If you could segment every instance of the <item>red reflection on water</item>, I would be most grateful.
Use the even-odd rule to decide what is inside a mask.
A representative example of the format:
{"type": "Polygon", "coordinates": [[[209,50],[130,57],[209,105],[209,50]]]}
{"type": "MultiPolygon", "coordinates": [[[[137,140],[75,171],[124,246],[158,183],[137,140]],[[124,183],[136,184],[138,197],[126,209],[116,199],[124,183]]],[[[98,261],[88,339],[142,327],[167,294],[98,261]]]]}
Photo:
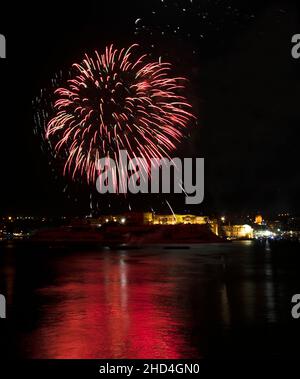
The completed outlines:
{"type": "Polygon", "coordinates": [[[174,303],[172,309],[161,299],[173,295],[175,282],[169,281],[156,281],[156,277],[164,277],[164,265],[146,264],[141,267],[137,264],[128,264],[125,254],[115,255],[106,254],[102,260],[88,259],[76,259],[69,263],[68,272],[61,272],[54,286],[41,289],[37,295],[42,297],[41,316],[38,327],[25,338],[25,348],[30,358],[179,358],[183,356],[182,351],[186,343],[178,328],[183,325],[174,312],[174,303]]]}

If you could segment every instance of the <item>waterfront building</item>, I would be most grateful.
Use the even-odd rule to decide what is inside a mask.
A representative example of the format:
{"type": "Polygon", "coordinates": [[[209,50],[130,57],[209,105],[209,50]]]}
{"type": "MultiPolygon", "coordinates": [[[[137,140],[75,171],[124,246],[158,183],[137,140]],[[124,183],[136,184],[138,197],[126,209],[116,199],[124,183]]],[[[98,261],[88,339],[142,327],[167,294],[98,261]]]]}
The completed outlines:
{"type": "Polygon", "coordinates": [[[250,225],[246,224],[242,225],[226,225],[222,226],[222,230],[224,235],[227,239],[253,239],[254,235],[253,229],[250,225]]]}

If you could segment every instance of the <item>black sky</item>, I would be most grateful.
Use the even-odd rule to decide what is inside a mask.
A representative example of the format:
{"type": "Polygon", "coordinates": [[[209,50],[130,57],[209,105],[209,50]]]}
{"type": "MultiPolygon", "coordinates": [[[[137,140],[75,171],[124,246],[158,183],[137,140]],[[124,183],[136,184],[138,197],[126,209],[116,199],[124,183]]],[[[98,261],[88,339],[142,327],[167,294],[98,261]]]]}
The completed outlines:
{"type": "MultiPolygon", "coordinates": [[[[194,210],[225,212],[236,211],[288,211],[299,212],[298,131],[300,124],[300,60],[294,60],[291,56],[291,36],[300,32],[300,13],[295,1],[273,2],[243,2],[242,9],[235,0],[225,2],[232,9],[239,9],[239,14],[227,14],[217,1],[197,1],[208,12],[211,23],[207,25],[195,17],[181,16],[178,10],[185,4],[184,0],[177,1],[177,10],[160,11],[160,3],[154,0],[149,2],[119,1],[86,1],[80,5],[74,2],[51,2],[30,7],[27,2],[16,9],[12,6],[0,14],[0,32],[7,38],[7,60],[0,60],[1,100],[1,128],[0,149],[2,168],[1,179],[0,214],[56,214],[85,211],[89,203],[86,189],[71,185],[64,193],[65,181],[54,177],[48,164],[48,157],[40,150],[40,142],[33,132],[33,111],[31,103],[41,87],[47,86],[53,74],[61,68],[68,68],[74,61],[78,61],[84,52],[96,48],[101,49],[112,42],[118,47],[136,42],[156,57],[160,55],[173,63],[179,73],[190,78],[189,95],[199,119],[199,126],[193,130],[191,138],[184,142],[181,148],[181,155],[205,157],[205,202],[194,210]],[[168,23],[180,25],[183,34],[160,34],[168,23]],[[147,27],[136,33],[135,21],[140,17],[147,27]],[[154,8],[157,16],[149,16],[154,8]]],[[[148,200],[148,206],[159,206],[157,199],[148,200]]],[[[173,207],[180,206],[175,199],[173,207]]]]}

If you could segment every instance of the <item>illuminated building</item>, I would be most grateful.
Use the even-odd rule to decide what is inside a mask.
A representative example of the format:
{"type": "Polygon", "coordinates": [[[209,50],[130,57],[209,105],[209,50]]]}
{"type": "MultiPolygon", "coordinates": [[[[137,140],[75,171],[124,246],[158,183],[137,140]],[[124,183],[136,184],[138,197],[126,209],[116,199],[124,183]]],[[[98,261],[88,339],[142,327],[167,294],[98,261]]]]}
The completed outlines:
{"type": "Polygon", "coordinates": [[[174,224],[207,224],[209,220],[207,216],[201,216],[181,214],[170,214],[166,215],[154,214],[153,219],[153,224],[171,225],[174,224]]]}
{"type": "Polygon", "coordinates": [[[261,215],[257,215],[255,218],[255,224],[262,225],[263,219],[261,215]]]}
{"type": "Polygon", "coordinates": [[[104,215],[97,218],[90,219],[90,224],[102,226],[100,225],[110,222],[117,222],[121,224],[151,225],[165,225],[188,224],[194,224],[201,225],[208,224],[210,228],[214,234],[218,235],[218,220],[212,220],[207,216],[202,216],[187,214],[158,214],[150,212],[131,212],[119,215],[104,215]]]}
{"type": "Polygon", "coordinates": [[[222,226],[222,229],[227,239],[253,239],[254,236],[253,229],[250,225],[244,224],[246,225],[230,225],[222,226]]]}

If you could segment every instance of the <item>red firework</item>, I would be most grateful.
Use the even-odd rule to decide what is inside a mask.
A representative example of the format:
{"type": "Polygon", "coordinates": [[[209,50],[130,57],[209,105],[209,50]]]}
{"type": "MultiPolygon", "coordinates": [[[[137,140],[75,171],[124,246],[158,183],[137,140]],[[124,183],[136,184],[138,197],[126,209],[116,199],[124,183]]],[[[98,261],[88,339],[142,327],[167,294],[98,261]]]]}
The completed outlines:
{"type": "Polygon", "coordinates": [[[148,162],[152,158],[168,157],[186,132],[190,120],[194,117],[190,111],[191,106],[187,101],[185,97],[178,94],[184,87],[185,78],[179,77],[170,77],[170,63],[146,62],[147,54],[143,55],[136,59],[132,58],[132,50],[136,45],[130,46],[127,50],[123,48],[119,51],[112,46],[105,48],[105,53],[99,54],[96,50],[93,56],[86,55],[82,62],[73,64],[73,72],[70,78],[63,87],[57,88],[54,93],[56,97],[54,108],[55,113],[48,123],[46,129],[46,137],[57,155],[64,160],[64,174],[70,173],[74,179],[77,175],[85,177],[88,183],[94,183],[97,177],[97,163],[100,158],[108,157],[117,161],[119,150],[127,150],[129,159],[139,157],[148,162]]]}

